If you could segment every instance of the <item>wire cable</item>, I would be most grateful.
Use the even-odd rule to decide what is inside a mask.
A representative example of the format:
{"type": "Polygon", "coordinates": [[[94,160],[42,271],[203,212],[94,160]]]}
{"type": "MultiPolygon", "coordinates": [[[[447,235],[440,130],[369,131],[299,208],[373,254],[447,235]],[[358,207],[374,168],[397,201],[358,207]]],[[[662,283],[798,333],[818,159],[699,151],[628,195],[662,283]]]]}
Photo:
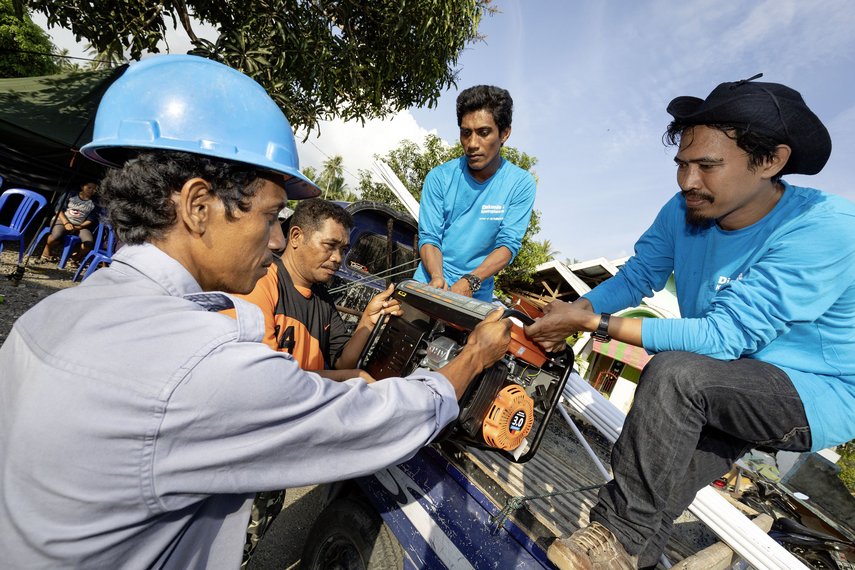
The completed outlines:
{"type": "Polygon", "coordinates": [[[112,62],[112,61],[66,55],[28,50],[6,48],[0,48],[0,52],[18,53],[53,57],[66,59],[70,59],[107,64],[114,66],[123,65],[120,63],[112,62]]]}

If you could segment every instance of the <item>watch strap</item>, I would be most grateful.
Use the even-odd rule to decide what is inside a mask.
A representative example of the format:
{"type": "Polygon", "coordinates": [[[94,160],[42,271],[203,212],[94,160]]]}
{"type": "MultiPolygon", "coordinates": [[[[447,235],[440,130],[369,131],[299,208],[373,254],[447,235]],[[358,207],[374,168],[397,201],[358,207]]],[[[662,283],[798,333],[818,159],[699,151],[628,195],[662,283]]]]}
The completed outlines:
{"type": "Polygon", "coordinates": [[[599,325],[592,335],[595,340],[602,343],[610,342],[611,338],[608,332],[609,324],[611,315],[608,313],[601,313],[599,325]]]}

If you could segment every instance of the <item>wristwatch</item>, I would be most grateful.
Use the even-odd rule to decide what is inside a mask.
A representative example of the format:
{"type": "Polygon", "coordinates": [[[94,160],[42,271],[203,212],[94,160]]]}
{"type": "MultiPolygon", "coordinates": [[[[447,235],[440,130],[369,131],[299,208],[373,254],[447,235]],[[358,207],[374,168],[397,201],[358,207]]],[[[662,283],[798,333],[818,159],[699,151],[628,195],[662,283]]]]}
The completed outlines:
{"type": "Polygon", "coordinates": [[[594,340],[603,343],[608,343],[611,339],[608,332],[610,317],[610,313],[601,313],[599,325],[592,335],[594,340]]]}
{"type": "Polygon", "coordinates": [[[473,293],[478,291],[481,287],[482,280],[477,276],[473,274],[464,274],[461,279],[465,279],[469,284],[470,289],[473,293]]]}

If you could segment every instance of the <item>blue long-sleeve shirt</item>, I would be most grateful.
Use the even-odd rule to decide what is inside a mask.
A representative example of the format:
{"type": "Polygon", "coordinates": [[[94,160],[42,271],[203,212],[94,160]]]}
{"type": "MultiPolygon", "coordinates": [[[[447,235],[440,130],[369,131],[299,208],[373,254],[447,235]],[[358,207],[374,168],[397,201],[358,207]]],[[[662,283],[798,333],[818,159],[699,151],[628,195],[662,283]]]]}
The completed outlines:
{"type": "Polygon", "coordinates": [[[801,397],[812,432],[814,451],[855,438],[855,320],[855,204],[836,196],[784,183],[785,193],[775,208],[755,225],[728,232],[715,225],[705,230],[692,230],[685,222],[685,201],[677,194],[660,212],[652,226],[636,243],[635,254],[616,276],[585,295],[597,312],[613,312],[639,303],[642,297],[662,288],[673,270],[682,319],[645,319],[642,325],[642,345],[651,351],[684,350],[726,360],[749,356],[776,365],[787,373],[801,397]]]}
{"type": "MultiPolygon", "coordinates": [[[[469,174],[465,156],[447,162],[431,170],[424,180],[419,213],[419,243],[433,245],[442,251],[444,277],[449,286],[466,274],[475,270],[492,251],[503,246],[509,250],[513,259],[517,254],[530,219],[535,197],[535,181],[530,173],[505,160],[489,179],[481,184],[469,174]]],[[[492,297],[494,278],[484,279],[480,290],[473,294],[475,298],[489,301],[492,297]]],[[[414,275],[414,279],[427,283],[430,278],[422,262],[414,275]]]]}

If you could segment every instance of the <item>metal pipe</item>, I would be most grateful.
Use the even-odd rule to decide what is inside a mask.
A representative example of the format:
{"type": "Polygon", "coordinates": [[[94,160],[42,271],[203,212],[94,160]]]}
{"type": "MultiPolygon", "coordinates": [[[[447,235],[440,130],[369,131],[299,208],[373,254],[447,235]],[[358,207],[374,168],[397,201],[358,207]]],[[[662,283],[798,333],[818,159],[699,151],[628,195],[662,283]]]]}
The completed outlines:
{"type": "Polygon", "coordinates": [[[558,409],[561,414],[573,432],[577,439],[582,445],[586,452],[592,460],[596,468],[601,474],[606,482],[611,480],[613,478],[599,458],[590,446],[564,407],[559,405],[558,409]]]}

